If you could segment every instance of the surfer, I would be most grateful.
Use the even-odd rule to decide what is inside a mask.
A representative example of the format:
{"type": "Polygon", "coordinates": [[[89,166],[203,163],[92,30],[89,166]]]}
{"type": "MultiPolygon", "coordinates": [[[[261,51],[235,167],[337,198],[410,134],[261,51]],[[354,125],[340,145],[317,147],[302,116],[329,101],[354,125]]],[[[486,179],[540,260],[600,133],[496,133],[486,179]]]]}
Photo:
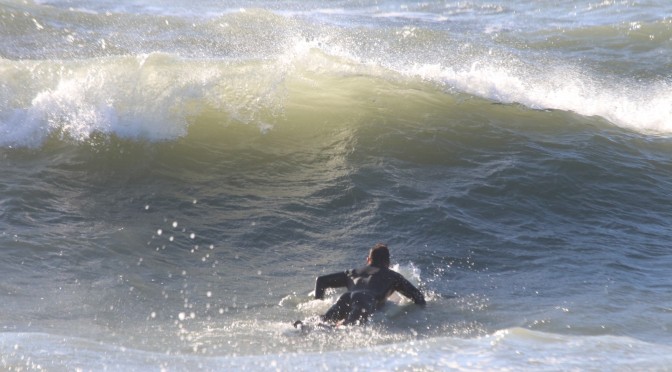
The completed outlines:
{"type": "MultiPolygon", "coordinates": [[[[323,322],[334,325],[345,325],[365,323],[371,314],[382,307],[388,297],[396,291],[412,300],[416,305],[425,305],[426,302],[423,293],[414,286],[400,274],[389,269],[390,259],[388,247],[384,244],[378,242],[370,251],[367,258],[367,265],[363,267],[318,277],[316,282],[314,295],[316,299],[322,299],[327,288],[347,287],[348,291],[341,296],[321,318],[323,322]]],[[[295,326],[301,322],[296,321],[295,326]]]]}

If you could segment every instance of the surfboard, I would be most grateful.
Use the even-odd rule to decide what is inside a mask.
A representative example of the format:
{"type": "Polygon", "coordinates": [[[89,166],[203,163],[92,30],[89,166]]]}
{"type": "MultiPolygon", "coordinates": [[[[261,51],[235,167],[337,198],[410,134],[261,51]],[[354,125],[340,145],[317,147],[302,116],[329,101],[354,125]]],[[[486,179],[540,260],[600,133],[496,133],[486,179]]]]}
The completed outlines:
{"type": "Polygon", "coordinates": [[[307,320],[303,321],[301,320],[297,320],[292,323],[293,327],[299,331],[300,333],[304,334],[315,331],[331,331],[337,328],[336,326],[329,324],[321,322],[322,321],[315,322],[307,320]]]}

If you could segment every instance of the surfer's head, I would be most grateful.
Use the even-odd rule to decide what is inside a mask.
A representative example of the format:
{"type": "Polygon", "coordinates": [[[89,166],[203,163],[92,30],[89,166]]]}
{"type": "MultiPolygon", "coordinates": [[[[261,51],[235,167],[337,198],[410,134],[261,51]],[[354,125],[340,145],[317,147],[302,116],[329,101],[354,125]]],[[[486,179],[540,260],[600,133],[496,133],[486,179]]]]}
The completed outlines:
{"type": "Polygon", "coordinates": [[[380,267],[389,267],[390,263],[390,257],[388,248],[385,244],[381,243],[377,243],[374,247],[371,248],[367,261],[370,265],[380,267]]]}

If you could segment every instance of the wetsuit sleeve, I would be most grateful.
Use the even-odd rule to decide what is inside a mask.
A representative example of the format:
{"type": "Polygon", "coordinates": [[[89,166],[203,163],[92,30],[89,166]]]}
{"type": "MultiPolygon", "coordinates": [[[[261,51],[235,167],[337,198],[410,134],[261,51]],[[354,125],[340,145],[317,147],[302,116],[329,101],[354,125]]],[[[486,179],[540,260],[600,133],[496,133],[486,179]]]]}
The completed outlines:
{"type": "Polygon", "coordinates": [[[406,279],[403,276],[399,275],[394,289],[406,297],[413,300],[414,303],[420,305],[425,305],[426,303],[424,296],[421,291],[414,286],[406,279]]]}
{"type": "Polygon", "coordinates": [[[324,293],[327,288],[331,288],[346,287],[348,278],[345,272],[336,273],[322,276],[319,276],[316,280],[315,289],[314,293],[316,299],[321,299],[324,297],[324,293]]]}

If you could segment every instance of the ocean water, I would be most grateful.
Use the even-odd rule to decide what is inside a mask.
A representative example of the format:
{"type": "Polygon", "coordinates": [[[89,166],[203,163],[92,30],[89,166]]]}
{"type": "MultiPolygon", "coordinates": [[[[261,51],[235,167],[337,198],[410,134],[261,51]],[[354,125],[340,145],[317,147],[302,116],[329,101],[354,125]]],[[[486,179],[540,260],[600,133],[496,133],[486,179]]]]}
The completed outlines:
{"type": "Polygon", "coordinates": [[[672,3],[666,0],[486,1],[317,1],[0,0],[0,369],[9,371],[374,370],[672,370],[672,3]],[[366,326],[301,334],[290,322],[322,314],[341,292],[333,291],[324,302],[311,297],[315,276],[359,266],[375,242],[389,243],[395,268],[424,290],[429,301],[424,310],[396,297],[366,326]]]}

